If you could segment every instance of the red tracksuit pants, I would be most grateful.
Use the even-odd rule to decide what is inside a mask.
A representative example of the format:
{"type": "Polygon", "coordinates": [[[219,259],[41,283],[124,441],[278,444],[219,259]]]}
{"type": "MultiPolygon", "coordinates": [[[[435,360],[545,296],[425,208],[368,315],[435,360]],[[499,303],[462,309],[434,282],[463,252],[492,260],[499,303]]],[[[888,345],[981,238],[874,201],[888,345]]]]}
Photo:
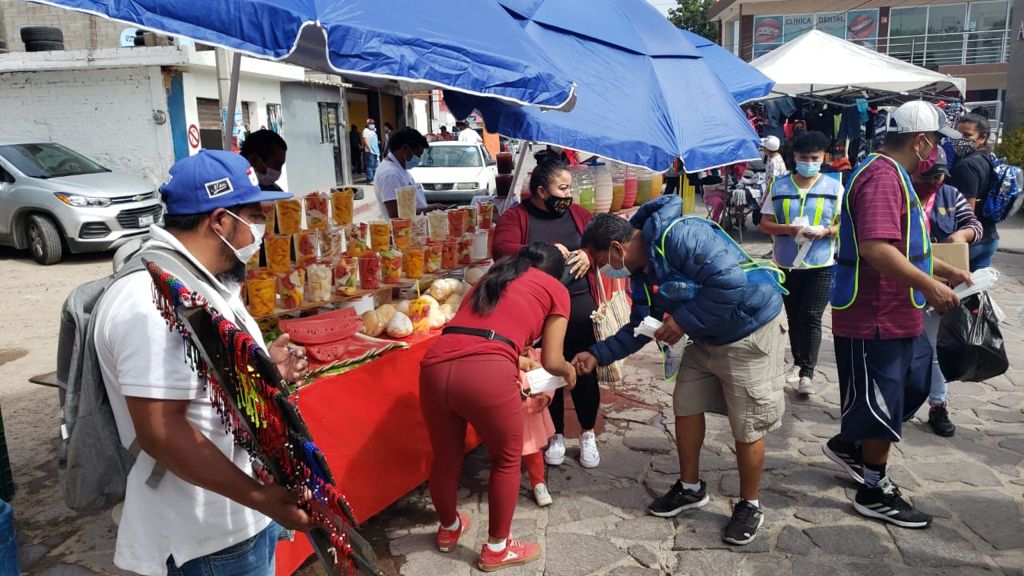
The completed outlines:
{"type": "Polygon", "coordinates": [[[523,442],[523,403],[518,382],[518,366],[507,358],[497,355],[480,355],[469,358],[460,358],[420,368],[420,400],[434,454],[429,481],[430,494],[441,525],[453,525],[457,516],[457,492],[463,464],[467,422],[472,425],[489,449],[491,468],[488,486],[489,520],[489,536],[496,539],[508,537],[519,493],[523,442]]]}

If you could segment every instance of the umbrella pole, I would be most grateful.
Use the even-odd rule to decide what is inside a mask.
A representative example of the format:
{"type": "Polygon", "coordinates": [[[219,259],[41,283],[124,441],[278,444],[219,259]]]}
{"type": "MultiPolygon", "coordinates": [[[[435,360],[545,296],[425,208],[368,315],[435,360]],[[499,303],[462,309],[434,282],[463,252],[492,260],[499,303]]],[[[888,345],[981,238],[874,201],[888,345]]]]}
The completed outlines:
{"type": "Polygon", "coordinates": [[[223,126],[222,137],[222,149],[228,151],[232,149],[235,110],[237,106],[240,71],[241,53],[237,52],[231,53],[227,50],[222,48],[216,48],[215,56],[219,96],[223,126]]]}
{"type": "Polygon", "coordinates": [[[513,174],[513,179],[509,195],[518,194],[518,188],[516,187],[525,162],[525,160],[534,142],[524,141],[520,148],[519,155],[517,159],[513,174]]]}

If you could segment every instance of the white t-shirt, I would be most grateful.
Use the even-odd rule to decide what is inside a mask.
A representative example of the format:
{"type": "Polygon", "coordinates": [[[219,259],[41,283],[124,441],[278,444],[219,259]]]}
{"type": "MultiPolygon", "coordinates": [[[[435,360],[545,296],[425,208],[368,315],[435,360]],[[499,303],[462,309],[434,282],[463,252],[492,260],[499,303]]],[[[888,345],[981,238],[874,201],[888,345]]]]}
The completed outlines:
{"type": "Polygon", "coordinates": [[[775,154],[769,158],[765,169],[766,181],[770,182],[772,178],[782,176],[788,174],[788,172],[781,154],[775,154]]]}
{"type": "Polygon", "coordinates": [[[373,183],[379,207],[383,218],[388,218],[388,213],[383,203],[397,199],[397,189],[406,186],[416,186],[417,209],[426,208],[427,204],[424,190],[421,184],[415,182],[411,174],[392,154],[388,154],[377,169],[373,183]]]}
{"type": "MultiPolygon", "coordinates": [[[[107,289],[96,312],[95,343],[101,370],[122,444],[128,448],[137,437],[124,397],[189,401],[187,420],[241,469],[252,475],[248,453],[233,442],[211,402],[208,389],[186,362],[181,335],[169,330],[153,300],[153,283],[149,274],[143,271],[125,276],[107,289]]],[[[129,473],[122,515],[117,535],[114,562],[120,568],[145,575],[165,576],[167,558],[172,555],[177,565],[221,550],[248,539],[265,529],[270,521],[267,517],[225,497],[187,482],[168,471],[155,490],[145,484],[152,470],[155,459],[142,451],[129,473]]],[[[240,298],[239,285],[227,286],[208,276],[210,304],[226,317],[247,328],[257,342],[265,348],[258,326],[246,310],[240,298]]],[[[155,226],[150,229],[152,243],[172,248],[186,255],[202,270],[201,266],[171,234],[155,226]]]]}
{"type": "Polygon", "coordinates": [[[470,128],[466,128],[459,132],[459,136],[458,141],[460,142],[474,144],[482,142],[482,137],[474,130],[470,128]]]}

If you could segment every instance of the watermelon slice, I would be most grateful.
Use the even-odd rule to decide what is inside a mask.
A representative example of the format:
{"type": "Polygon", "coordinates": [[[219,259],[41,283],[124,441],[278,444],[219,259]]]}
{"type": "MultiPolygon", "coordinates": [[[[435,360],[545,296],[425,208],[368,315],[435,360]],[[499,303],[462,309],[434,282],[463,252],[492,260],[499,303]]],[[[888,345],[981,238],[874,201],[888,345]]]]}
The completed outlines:
{"type": "Polygon", "coordinates": [[[279,324],[279,330],[290,335],[290,339],[303,345],[326,344],[341,341],[355,334],[363,325],[362,319],[351,307],[328,312],[305,318],[285,320],[281,320],[279,324]]]}
{"type": "Polygon", "coordinates": [[[391,349],[408,347],[407,344],[373,338],[360,334],[355,334],[348,338],[338,341],[321,344],[308,345],[306,350],[314,365],[334,363],[348,364],[361,362],[367,359],[375,357],[391,349]]]}

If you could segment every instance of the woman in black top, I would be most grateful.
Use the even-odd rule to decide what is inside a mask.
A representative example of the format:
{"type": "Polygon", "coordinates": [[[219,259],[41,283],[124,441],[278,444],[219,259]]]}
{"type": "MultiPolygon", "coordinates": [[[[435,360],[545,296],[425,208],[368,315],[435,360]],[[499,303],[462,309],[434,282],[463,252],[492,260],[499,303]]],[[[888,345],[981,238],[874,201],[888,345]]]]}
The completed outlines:
{"type": "Polygon", "coordinates": [[[995,222],[981,216],[981,206],[990,188],[992,168],[987,148],[990,134],[990,127],[986,118],[978,114],[973,113],[962,116],[957,123],[956,128],[964,137],[954,141],[954,151],[956,156],[949,184],[958,189],[968,201],[982,225],[984,233],[981,241],[969,247],[971,271],[990,266],[999,244],[999,237],[995,222]]]}
{"type": "MultiPolygon", "coordinates": [[[[530,179],[530,198],[508,210],[499,218],[495,231],[493,250],[496,258],[515,254],[525,245],[536,242],[556,246],[566,258],[566,273],[563,280],[569,290],[571,302],[569,323],[564,346],[565,358],[570,361],[578,352],[586,351],[595,341],[591,316],[597,306],[597,279],[588,253],[580,248],[583,230],[593,216],[589,211],[574,202],[571,194],[572,176],[567,164],[555,158],[543,157],[535,168],[530,179]]],[[[587,468],[598,467],[600,460],[594,429],[600,404],[600,392],[596,375],[580,375],[572,394],[573,403],[582,432],[580,438],[580,464],[587,468]]],[[[565,453],[564,422],[564,392],[558,389],[549,408],[556,432],[545,453],[545,460],[550,466],[563,464],[565,453]]]]}

